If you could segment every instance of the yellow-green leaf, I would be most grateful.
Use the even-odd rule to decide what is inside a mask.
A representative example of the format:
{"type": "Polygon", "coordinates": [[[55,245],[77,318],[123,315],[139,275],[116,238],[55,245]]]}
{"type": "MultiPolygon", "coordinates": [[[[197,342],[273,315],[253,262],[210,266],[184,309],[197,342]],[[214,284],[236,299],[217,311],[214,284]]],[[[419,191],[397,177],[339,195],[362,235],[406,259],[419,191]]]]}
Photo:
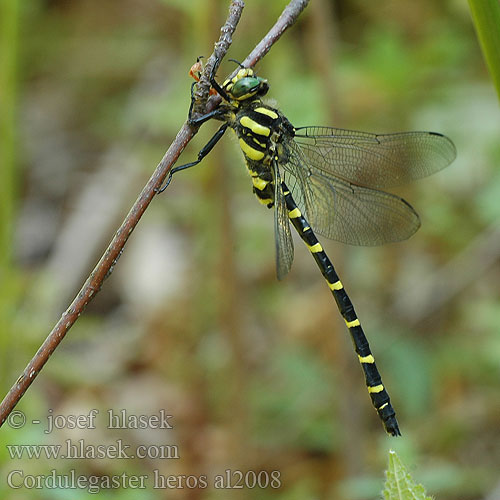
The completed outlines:
{"type": "Polygon", "coordinates": [[[427,496],[423,486],[415,482],[397,455],[393,450],[389,450],[389,464],[386,473],[386,481],[383,493],[385,500],[432,500],[431,497],[427,496]]]}

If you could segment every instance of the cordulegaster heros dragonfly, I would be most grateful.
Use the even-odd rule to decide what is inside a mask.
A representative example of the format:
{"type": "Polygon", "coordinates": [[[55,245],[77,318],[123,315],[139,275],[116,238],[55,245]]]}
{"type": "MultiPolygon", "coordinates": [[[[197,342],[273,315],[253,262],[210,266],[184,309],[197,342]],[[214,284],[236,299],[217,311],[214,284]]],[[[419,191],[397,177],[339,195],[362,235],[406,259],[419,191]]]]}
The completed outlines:
{"type": "Polygon", "coordinates": [[[408,239],[421,226],[418,214],[404,199],[381,190],[430,175],[449,165],[456,156],[455,146],[447,136],[432,132],[416,132],[377,134],[320,126],[294,127],[280,111],[262,101],[269,88],[267,81],[239,63],[240,68],[236,75],[219,86],[213,72],[210,78],[211,86],[222,98],[222,103],[211,112],[196,118],[192,116],[194,102],[193,85],[189,120],[192,125],[199,125],[210,119],[221,120],[223,124],[199,153],[196,161],[172,168],[161,192],[168,186],[174,173],[197,165],[211,150],[230,127],[236,133],[253,183],[253,191],[261,203],[274,210],[274,217],[277,277],[281,279],[288,273],[292,265],[294,250],[289,221],[293,225],[311,253],[328,285],[348,329],[361,365],[371,400],[388,434],[395,436],[400,435],[398,423],[366,337],[351,301],[330,260],[316,237],[315,232],[327,238],[354,245],[376,245],[408,239]]]}

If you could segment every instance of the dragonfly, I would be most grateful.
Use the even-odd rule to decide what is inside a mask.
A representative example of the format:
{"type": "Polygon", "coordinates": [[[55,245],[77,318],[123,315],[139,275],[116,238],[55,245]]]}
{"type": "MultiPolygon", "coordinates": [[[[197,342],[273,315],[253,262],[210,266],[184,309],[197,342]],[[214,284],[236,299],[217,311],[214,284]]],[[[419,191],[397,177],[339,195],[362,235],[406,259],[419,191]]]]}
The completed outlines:
{"type": "Polygon", "coordinates": [[[267,80],[256,75],[253,69],[244,67],[236,61],[240,67],[235,76],[219,84],[213,70],[210,76],[211,92],[219,94],[223,100],[215,109],[201,116],[193,117],[195,81],[192,86],[189,122],[196,127],[211,119],[221,121],[222,125],[199,153],[195,161],[172,168],[160,192],[164,191],[176,172],[198,165],[230,128],[235,132],[253,185],[253,191],[259,202],[274,210],[274,223],[277,279],[282,280],[292,268],[294,248],[291,230],[292,225],[309,250],[329,288],[346,325],[363,372],[371,401],[388,435],[397,436],[401,434],[395,412],[355,309],[331,261],[324,250],[316,235],[348,244],[370,246],[406,240],[420,228],[420,217],[407,201],[384,190],[439,172],[456,158],[456,150],[452,141],[441,133],[423,131],[377,134],[323,126],[294,127],[281,111],[262,100],[270,88],[267,80]]]}

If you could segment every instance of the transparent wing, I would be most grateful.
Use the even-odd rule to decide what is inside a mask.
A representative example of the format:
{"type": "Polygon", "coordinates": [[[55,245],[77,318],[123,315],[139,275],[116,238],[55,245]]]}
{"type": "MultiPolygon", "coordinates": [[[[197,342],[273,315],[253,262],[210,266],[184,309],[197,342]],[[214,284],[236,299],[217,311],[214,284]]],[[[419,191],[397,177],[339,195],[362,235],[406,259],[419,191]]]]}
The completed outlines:
{"type": "Polygon", "coordinates": [[[456,150],[452,141],[444,135],[431,132],[414,132],[387,134],[376,134],[326,127],[311,126],[296,129],[295,141],[299,144],[310,167],[326,174],[332,174],[348,182],[375,188],[384,188],[398,185],[430,175],[448,166],[456,158],[456,150]]]}
{"type": "Polygon", "coordinates": [[[275,185],[274,214],[275,234],[276,256],[276,268],[278,281],[283,279],[290,270],[293,262],[294,252],[293,240],[291,234],[288,213],[281,185],[281,179],[279,171],[275,164],[274,172],[275,171],[274,179],[275,185]]]}
{"type": "Polygon", "coordinates": [[[371,246],[408,239],[420,226],[419,216],[406,201],[399,197],[382,191],[361,186],[348,182],[329,173],[309,166],[308,159],[297,144],[291,139],[284,144],[288,154],[287,162],[283,164],[285,181],[290,189],[294,199],[316,232],[328,238],[349,244],[371,246]]]}

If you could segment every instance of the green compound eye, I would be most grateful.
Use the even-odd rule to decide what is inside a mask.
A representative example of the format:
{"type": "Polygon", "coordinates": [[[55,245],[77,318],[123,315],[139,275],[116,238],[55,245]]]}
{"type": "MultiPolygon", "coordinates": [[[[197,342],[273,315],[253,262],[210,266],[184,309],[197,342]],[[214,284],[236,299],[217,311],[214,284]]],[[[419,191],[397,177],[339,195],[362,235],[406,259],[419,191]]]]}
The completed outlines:
{"type": "Polygon", "coordinates": [[[259,77],[244,77],[239,80],[235,83],[231,89],[230,93],[235,99],[239,99],[245,96],[254,94],[259,91],[261,86],[265,80],[259,77]]]}

